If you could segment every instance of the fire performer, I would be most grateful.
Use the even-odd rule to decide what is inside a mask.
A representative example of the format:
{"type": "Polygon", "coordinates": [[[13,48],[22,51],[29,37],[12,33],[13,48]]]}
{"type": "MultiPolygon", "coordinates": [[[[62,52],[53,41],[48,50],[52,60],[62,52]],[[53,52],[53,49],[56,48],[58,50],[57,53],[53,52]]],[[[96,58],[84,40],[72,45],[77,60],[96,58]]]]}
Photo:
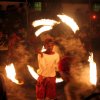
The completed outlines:
{"type": "Polygon", "coordinates": [[[58,53],[54,52],[53,50],[54,44],[54,40],[49,38],[47,39],[46,39],[44,43],[44,46],[45,48],[47,50],[41,53],[40,51],[38,54],[38,58],[39,70],[38,68],[37,72],[39,75],[36,86],[36,92],[37,100],[56,100],[56,79],[55,75],[56,77],[56,72],[58,68],[58,63],[60,58],[58,53]]]}

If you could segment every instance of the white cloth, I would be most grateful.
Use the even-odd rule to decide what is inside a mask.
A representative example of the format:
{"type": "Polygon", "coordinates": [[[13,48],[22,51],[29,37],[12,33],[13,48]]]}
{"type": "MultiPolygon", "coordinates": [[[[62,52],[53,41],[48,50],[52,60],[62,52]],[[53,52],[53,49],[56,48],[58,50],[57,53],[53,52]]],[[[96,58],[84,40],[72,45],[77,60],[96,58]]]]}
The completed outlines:
{"type": "Polygon", "coordinates": [[[52,77],[56,76],[56,72],[58,68],[58,63],[60,58],[58,53],[50,54],[46,54],[44,52],[42,57],[41,54],[38,54],[38,59],[39,69],[37,71],[38,74],[43,76],[46,77],[52,77]]]}

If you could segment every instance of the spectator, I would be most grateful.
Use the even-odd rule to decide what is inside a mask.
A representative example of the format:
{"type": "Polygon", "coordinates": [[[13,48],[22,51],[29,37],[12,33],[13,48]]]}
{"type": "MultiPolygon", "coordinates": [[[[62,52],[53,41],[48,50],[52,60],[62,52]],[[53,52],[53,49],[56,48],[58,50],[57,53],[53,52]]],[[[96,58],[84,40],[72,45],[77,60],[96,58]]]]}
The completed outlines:
{"type": "Polygon", "coordinates": [[[0,74],[0,100],[7,100],[7,96],[5,83],[4,78],[2,74],[0,74]]]}

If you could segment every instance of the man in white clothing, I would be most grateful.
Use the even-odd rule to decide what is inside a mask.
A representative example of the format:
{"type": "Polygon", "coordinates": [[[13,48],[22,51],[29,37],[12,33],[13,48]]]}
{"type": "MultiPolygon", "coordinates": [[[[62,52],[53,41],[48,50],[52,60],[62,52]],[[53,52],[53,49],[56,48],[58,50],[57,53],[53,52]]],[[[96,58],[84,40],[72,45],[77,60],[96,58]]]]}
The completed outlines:
{"type": "Polygon", "coordinates": [[[54,52],[53,49],[54,45],[54,41],[51,39],[46,39],[44,43],[44,48],[45,46],[46,51],[43,52],[38,54],[38,60],[39,70],[38,68],[37,72],[39,75],[39,77],[37,81],[36,88],[36,92],[37,100],[56,100],[56,71],[58,68],[58,63],[60,58],[58,53],[54,52]]]}

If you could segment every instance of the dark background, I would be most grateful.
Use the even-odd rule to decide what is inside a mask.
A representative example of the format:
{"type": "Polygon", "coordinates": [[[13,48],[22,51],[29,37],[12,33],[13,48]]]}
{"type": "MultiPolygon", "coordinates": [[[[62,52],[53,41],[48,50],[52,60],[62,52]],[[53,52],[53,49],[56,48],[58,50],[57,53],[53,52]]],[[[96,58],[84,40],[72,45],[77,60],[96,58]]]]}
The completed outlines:
{"type": "Polygon", "coordinates": [[[1,1],[10,1],[15,2],[13,1],[18,2],[27,2],[25,1],[29,2],[38,1],[43,1],[53,2],[57,1],[55,2],[60,2],[73,3],[83,3],[96,2],[100,3],[100,0],[0,0],[1,1]]]}

